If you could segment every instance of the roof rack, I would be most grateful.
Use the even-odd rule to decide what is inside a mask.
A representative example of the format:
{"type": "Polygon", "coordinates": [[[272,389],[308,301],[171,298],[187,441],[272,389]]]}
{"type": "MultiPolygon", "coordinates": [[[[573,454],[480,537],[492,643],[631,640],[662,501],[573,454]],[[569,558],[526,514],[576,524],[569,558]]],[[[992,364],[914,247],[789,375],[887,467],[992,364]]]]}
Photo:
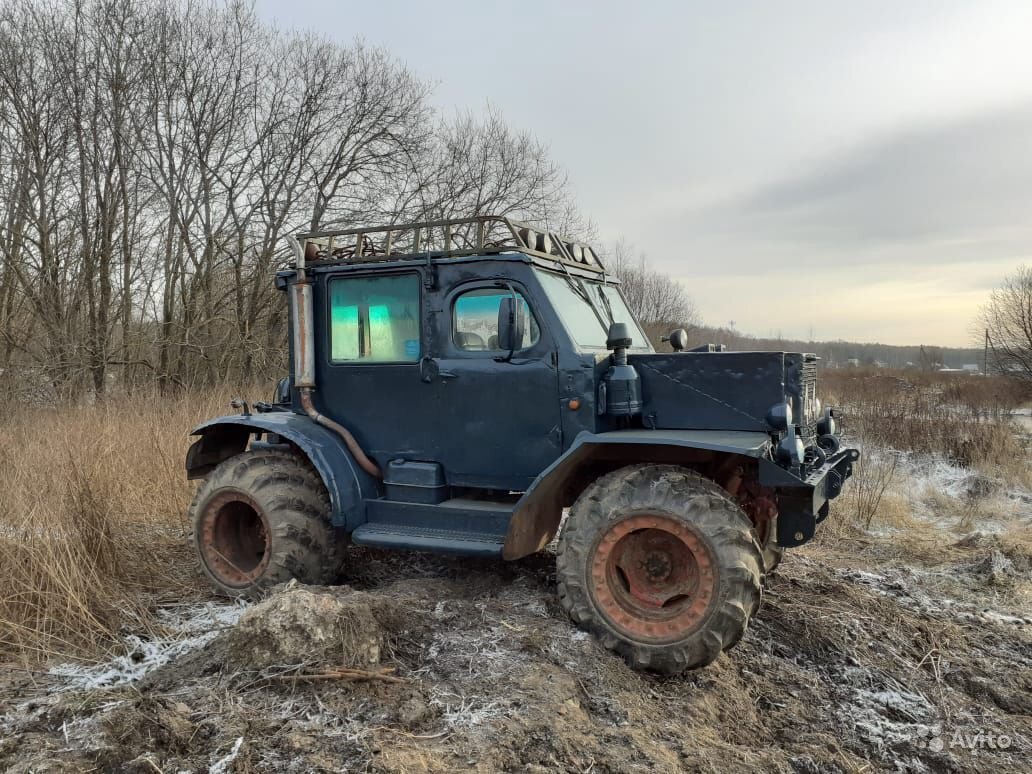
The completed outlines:
{"type": "Polygon", "coordinates": [[[431,254],[435,257],[458,257],[514,251],[602,273],[604,268],[596,252],[589,246],[563,237],[554,232],[512,220],[503,216],[484,215],[408,224],[299,233],[298,238],[303,246],[306,264],[324,264],[386,262],[423,257],[431,254]]]}

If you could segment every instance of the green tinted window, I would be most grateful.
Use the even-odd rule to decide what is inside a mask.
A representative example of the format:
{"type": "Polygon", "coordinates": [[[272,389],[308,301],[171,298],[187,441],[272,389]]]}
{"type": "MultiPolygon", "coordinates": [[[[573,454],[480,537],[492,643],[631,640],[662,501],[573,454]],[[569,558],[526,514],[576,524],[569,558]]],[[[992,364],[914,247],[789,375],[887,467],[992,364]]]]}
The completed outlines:
{"type": "MultiPolygon", "coordinates": [[[[508,289],[482,288],[464,293],[455,300],[453,308],[453,341],[458,348],[468,351],[499,351],[498,336],[498,315],[502,299],[510,297],[512,293],[508,289]]],[[[518,292],[517,297],[522,308],[526,324],[522,341],[516,349],[523,349],[536,344],[540,337],[540,330],[526,301],[518,292]]]]}
{"type": "Polygon", "coordinates": [[[331,281],[329,289],[331,360],[335,362],[359,361],[364,362],[417,362],[420,356],[420,331],[419,316],[420,284],[418,275],[407,274],[396,276],[345,278],[331,281]]]}

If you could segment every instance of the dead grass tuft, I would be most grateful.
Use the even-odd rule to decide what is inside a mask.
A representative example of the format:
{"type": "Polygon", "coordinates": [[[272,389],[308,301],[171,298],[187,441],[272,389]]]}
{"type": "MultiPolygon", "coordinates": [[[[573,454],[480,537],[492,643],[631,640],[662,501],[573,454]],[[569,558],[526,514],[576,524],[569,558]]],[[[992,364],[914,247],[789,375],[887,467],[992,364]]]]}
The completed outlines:
{"type": "Polygon", "coordinates": [[[0,594],[0,656],[39,661],[55,656],[92,656],[106,651],[122,627],[151,628],[147,605],[157,595],[198,594],[193,558],[187,548],[185,515],[194,486],[185,480],[182,463],[189,440],[187,433],[200,419],[221,411],[226,401],[136,396],[90,406],[20,409],[0,425],[0,455],[6,462],[0,469],[0,565],[3,581],[0,594]]]}

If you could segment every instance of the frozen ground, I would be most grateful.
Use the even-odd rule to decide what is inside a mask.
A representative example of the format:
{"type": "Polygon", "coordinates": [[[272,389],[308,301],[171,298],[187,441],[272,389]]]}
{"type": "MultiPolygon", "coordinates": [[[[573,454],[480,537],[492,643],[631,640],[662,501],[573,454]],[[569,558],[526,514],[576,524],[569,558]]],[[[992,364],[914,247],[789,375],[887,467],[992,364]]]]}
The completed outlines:
{"type": "Polygon", "coordinates": [[[285,589],[257,608],[209,602],[161,609],[162,636],[127,632],[122,650],[102,665],[56,665],[34,672],[0,667],[0,769],[8,771],[447,771],[596,772],[709,771],[860,772],[1029,771],[1032,752],[1032,539],[1032,504],[1006,490],[970,486],[971,473],[934,460],[907,461],[922,486],[909,520],[863,534],[826,527],[817,543],[789,553],[744,641],[709,668],[667,680],[633,672],[568,622],[554,598],[553,559],[548,554],[512,565],[355,550],[345,585],[328,590],[285,589]],[[979,503],[979,522],[957,518],[973,500],[979,503]]]}

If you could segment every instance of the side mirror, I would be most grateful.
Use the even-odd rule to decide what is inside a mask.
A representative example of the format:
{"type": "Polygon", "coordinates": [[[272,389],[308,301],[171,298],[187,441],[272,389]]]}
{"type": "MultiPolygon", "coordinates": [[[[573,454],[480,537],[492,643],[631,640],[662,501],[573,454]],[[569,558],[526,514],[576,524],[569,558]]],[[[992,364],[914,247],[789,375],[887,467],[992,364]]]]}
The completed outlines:
{"type": "Polygon", "coordinates": [[[661,337],[661,341],[669,343],[672,349],[676,352],[682,351],[687,348],[688,342],[688,336],[686,330],[682,329],[676,329],[666,336],[661,337]]]}
{"type": "Polygon", "coordinates": [[[511,353],[522,347],[526,330],[526,315],[522,301],[513,295],[501,299],[498,311],[498,328],[497,345],[499,350],[507,350],[511,353]]]}

